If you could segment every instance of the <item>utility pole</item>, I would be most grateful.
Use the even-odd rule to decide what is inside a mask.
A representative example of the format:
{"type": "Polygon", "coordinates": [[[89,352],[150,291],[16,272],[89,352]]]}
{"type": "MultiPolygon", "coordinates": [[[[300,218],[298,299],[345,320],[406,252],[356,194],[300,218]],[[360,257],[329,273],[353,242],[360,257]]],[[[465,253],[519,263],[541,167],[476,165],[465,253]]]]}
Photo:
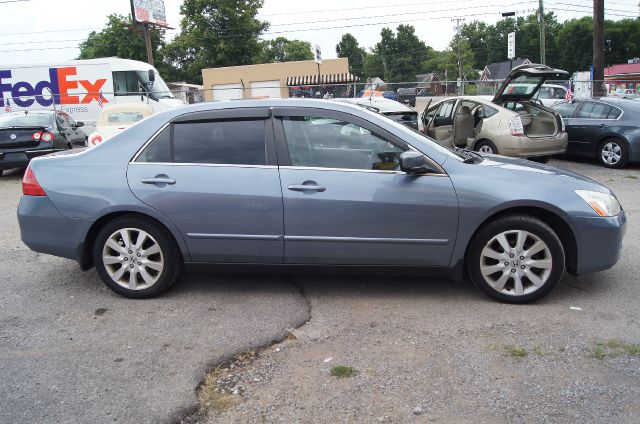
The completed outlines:
{"type": "Polygon", "coordinates": [[[593,96],[598,97],[605,95],[603,79],[604,81],[604,0],[594,0],[594,6],[593,29],[594,31],[593,42],[593,96]]]}
{"type": "Polygon", "coordinates": [[[546,62],[545,36],[545,28],[544,7],[543,0],[539,0],[539,6],[538,15],[540,27],[540,63],[544,65],[546,62]]]}
{"type": "Polygon", "coordinates": [[[460,53],[461,31],[461,22],[465,22],[465,18],[461,18],[452,18],[451,21],[456,23],[455,29],[457,36],[457,60],[458,76],[457,80],[459,89],[459,94],[461,95],[463,94],[462,79],[462,62],[460,53]]]}
{"type": "Polygon", "coordinates": [[[144,24],[143,29],[144,27],[144,33],[146,48],[147,58],[147,62],[152,66],[154,66],[153,51],[152,47],[151,38],[150,28],[149,24],[144,24]]]}

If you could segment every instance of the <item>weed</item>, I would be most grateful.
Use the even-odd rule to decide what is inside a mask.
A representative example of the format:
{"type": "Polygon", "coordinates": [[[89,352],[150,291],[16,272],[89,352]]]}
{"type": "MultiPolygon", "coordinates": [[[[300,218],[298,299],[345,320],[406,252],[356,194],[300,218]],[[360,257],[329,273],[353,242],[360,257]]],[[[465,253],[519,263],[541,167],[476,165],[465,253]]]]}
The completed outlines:
{"type": "Polygon", "coordinates": [[[525,358],[528,354],[527,350],[525,348],[513,345],[504,345],[504,350],[510,355],[514,357],[521,358],[525,358]]]}
{"type": "Polygon", "coordinates": [[[634,175],[628,175],[626,176],[625,177],[625,178],[632,179],[639,179],[639,177],[634,175]]]}
{"type": "Polygon", "coordinates": [[[359,375],[359,371],[353,367],[341,365],[331,367],[330,375],[339,378],[347,378],[354,377],[359,375]]]}
{"type": "Polygon", "coordinates": [[[594,358],[601,360],[603,360],[607,355],[606,351],[605,351],[603,346],[601,344],[597,344],[589,348],[588,352],[588,356],[594,358]]]}
{"type": "Polygon", "coordinates": [[[635,356],[640,356],[640,344],[628,343],[615,339],[604,342],[596,342],[588,351],[590,356],[599,359],[603,359],[607,357],[617,357],[622,355],[635,356]]]}
{"type": "Polygon", "coordinates": [[[543,356],[545,354],[543,350],[538,346],[537,346],[533,348],[533,353],[537,355],[538,356],[543,356]]]}

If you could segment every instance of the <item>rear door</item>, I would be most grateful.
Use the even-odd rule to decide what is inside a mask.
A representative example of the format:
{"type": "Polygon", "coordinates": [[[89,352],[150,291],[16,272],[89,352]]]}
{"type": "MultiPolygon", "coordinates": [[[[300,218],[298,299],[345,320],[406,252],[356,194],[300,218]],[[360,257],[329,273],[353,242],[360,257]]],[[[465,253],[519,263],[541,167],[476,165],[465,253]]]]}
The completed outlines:
{"type": "Polygon", "coordinates": [[[180,118],[162,130],[129,165],[127,176],[131,190],[140,200],[171,219],[182,233],[194,262],[223,263],[281,263],[283,256],[283,216],[282,197],[273,141],[273,129],[267,108],[245,108],[193,113],[180,118]]]}
{"type": "Polygon", "coordinates": [[[416,176],[399,171],[399,155],[409,148],[402,140],[363,119],[345,113],[307,108],[280,108],[275,110],[274,125],[276,132],[284,208],[285,232],[285,263],[298,264],[399,265],[444,266],[449,264],[458,224],[458,203],[451,181],[445,173],[416,176]]]}
{"type": "Polygon", "coordinates": [[[604,103],[595,101],[583,101],[571,119],[572,135],[570,139],[571,149],[573,153],[592,156],[596,154],[599,141],[609,132],[609,126],[620,114],[618,109],[604,103]],[[611,115],[612,119],[607,118],[611,115]]]}

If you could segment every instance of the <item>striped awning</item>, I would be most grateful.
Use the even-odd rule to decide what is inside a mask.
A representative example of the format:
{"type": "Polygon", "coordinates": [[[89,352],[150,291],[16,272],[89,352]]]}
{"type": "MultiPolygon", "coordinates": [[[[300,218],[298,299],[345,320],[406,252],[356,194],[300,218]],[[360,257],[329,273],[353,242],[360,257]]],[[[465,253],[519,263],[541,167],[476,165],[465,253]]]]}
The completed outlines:
{"type": "Polygon", "coordinates": [[[330,84],[340,84],[357,82],[359,78],[349,73],[337,73],[335,74],[320,74],[301,76],[295,76],[287,77],[286,82],[288,86],[315,85],[330,84]]]}

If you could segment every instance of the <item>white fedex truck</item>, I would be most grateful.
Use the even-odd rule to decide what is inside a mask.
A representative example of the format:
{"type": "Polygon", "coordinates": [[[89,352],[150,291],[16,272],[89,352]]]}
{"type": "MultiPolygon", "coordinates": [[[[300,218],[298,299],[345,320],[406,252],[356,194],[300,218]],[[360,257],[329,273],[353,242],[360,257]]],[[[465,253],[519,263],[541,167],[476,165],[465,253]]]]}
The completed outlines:
{"type": "Polygon", "coordinates": [[[83,121],[86,126],[85,132],[89,133],[94,126],[101,109],[105,104],[140,102],[149,104],[155,112],[169,108],[183,106],[185,102],[175,98],[154,67],[144,62],[113,57],[96,59],[80,60],[51,64],[0,66],[0,113],[40,109],[58,110],[65,111],[77,121],[83,121]]]}

